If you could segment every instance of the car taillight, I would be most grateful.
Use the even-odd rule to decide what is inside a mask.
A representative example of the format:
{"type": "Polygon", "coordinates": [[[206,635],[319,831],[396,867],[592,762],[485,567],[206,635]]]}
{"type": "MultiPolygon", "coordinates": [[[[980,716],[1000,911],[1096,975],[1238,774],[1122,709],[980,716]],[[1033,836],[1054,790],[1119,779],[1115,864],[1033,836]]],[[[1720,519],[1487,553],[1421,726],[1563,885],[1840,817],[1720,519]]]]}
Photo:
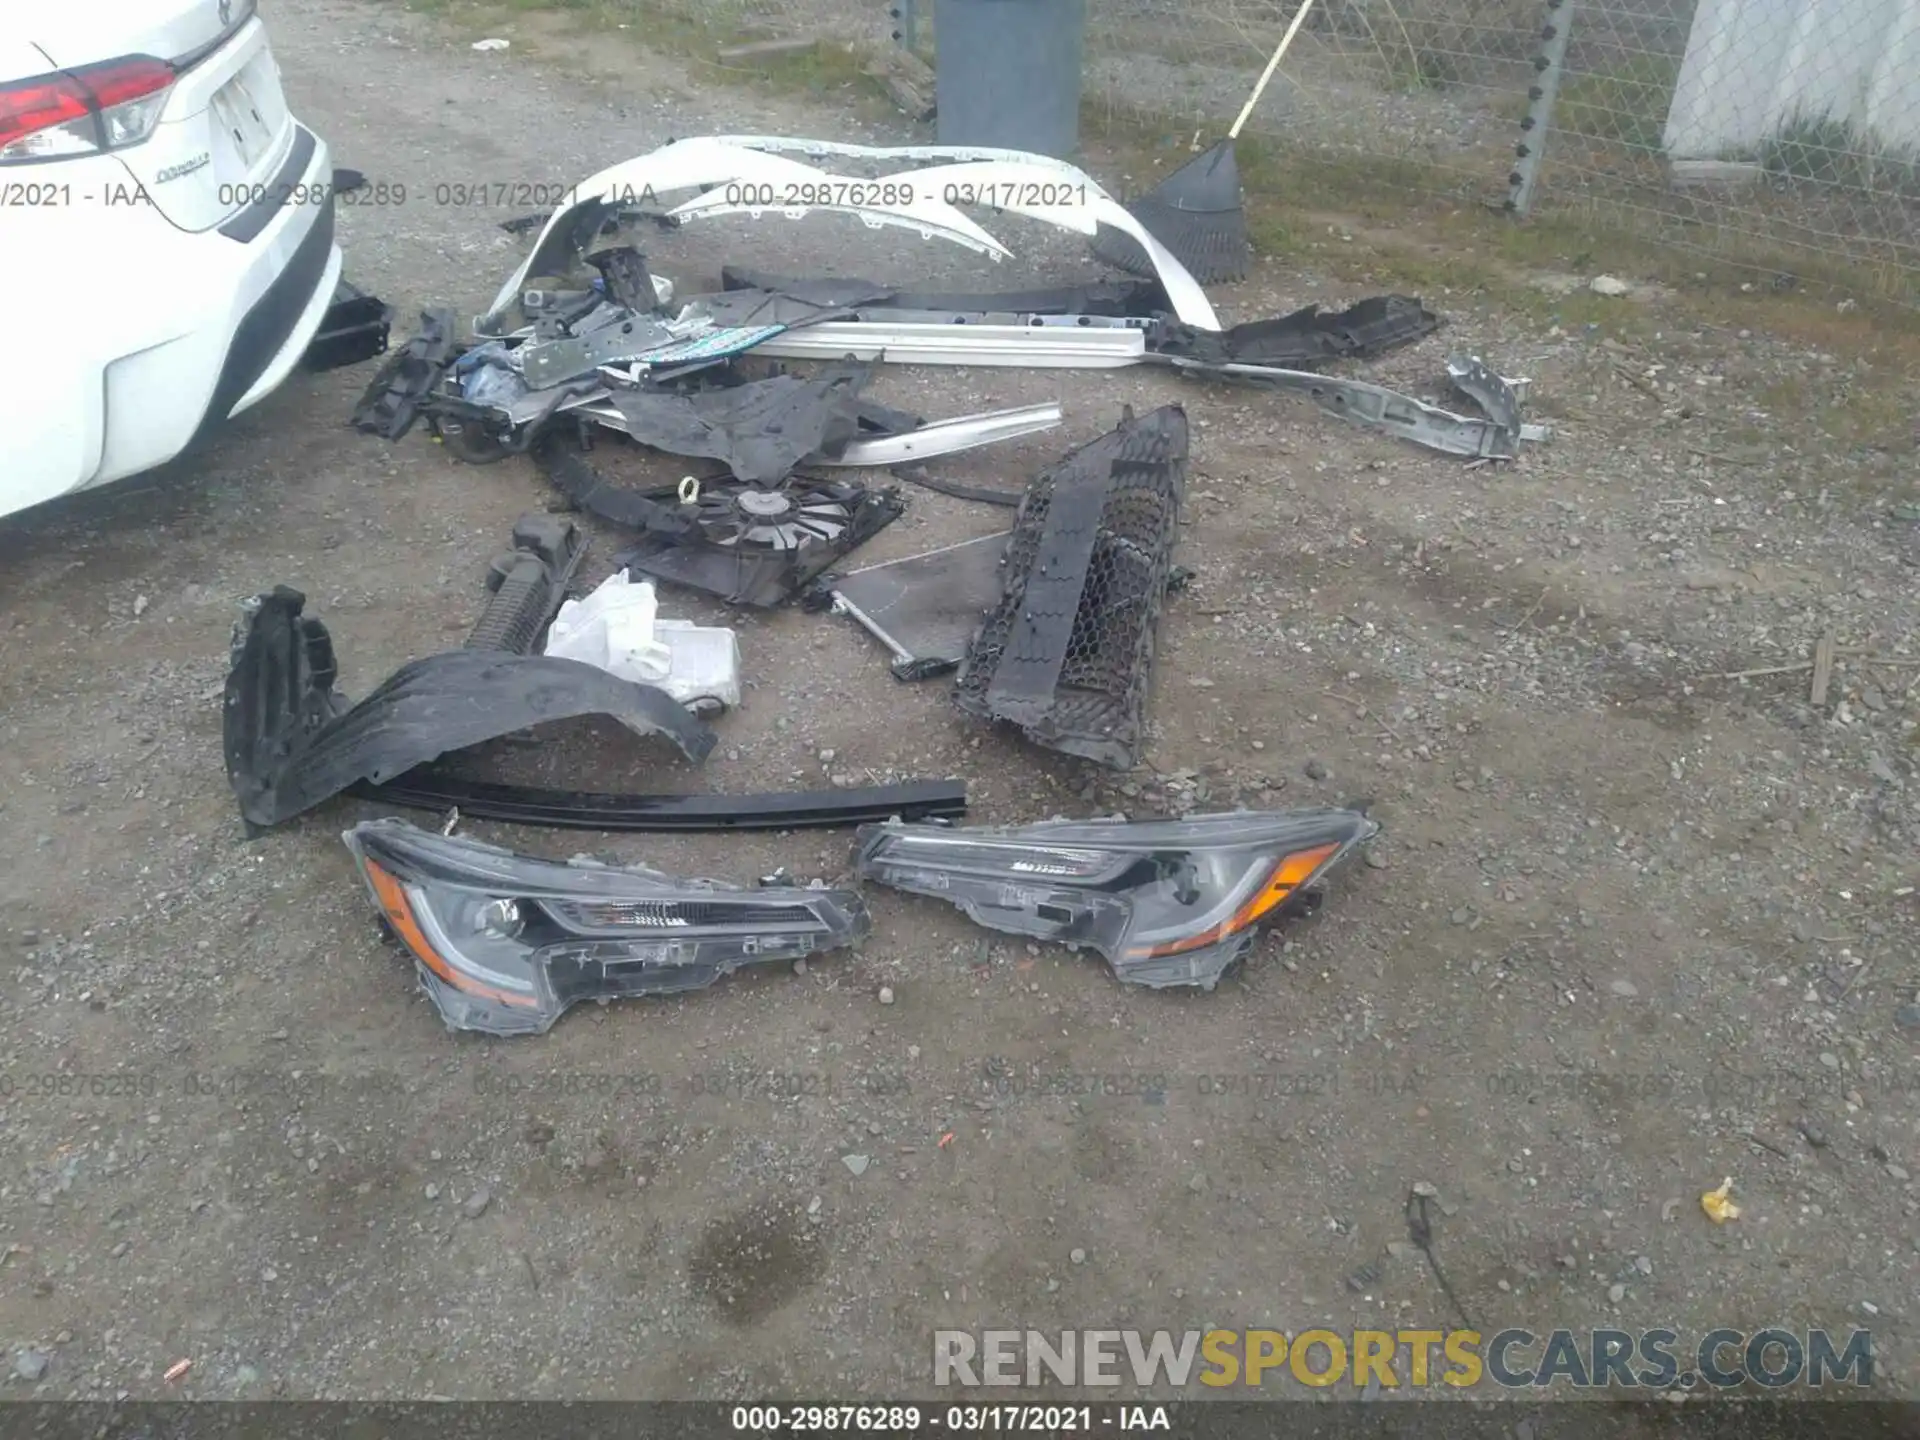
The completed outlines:
{"type": "Polygon", "coordinates": [[[153,131],[176,73],[170,63],[148,56],[131,56],[0,85],[0,165],[85,155],[123,148],[144,141],[153,131]]]}

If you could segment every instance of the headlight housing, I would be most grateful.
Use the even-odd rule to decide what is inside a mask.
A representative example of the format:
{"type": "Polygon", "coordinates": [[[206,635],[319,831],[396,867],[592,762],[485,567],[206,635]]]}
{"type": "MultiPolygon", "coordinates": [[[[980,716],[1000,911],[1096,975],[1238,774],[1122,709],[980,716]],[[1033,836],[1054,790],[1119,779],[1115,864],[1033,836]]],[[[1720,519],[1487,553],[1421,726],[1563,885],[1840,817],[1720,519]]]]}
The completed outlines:
{"type": "Polygon", "coordinates": [[[1380,831],[1378,823],[1356,809],[1321,808],[1276,812],[1241,812],[1163,821],[1059,821],[1019,827],[963,828],[893,821],[860,829],[856,860],[861,876],[898,889],[947,899],[983,926],[1100,951],[1123,981],[1157,987],[1193,984],[1208,989],[1253,945],[1258,925],[1298,909],[1327,874],[1380,831]]]}
{"type": "Polygon", "coordinates": [[[343,834],[383,920],[416,960],[421,981],[449,1027],[501,1035],[543,1033],[575,1002],[700,989],[742,965],[790,960],[855,943],[871,931],[865,903],[852,891],[767,883],[749,888],[711,880],[680,879],[646,867],[617,867],[584,858],[558,863],[470,840],[436,835],[394,818],[360,824],[343,834]]]}

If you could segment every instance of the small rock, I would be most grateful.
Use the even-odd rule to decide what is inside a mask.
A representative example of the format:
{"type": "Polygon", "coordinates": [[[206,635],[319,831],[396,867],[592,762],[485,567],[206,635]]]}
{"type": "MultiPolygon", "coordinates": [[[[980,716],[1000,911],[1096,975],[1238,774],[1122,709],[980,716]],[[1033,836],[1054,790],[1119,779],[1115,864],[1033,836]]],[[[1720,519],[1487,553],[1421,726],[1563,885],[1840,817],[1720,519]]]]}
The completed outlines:
{"type": "Polygon", "coordinates": [[[235,1369],[234,1378],[236,1385],[243,1387],[249,1387],[259,1382],[260,1374],[256,1368],[247,1364],[242,1364],[235,1369]]]}
{"type": "Polygon", "coordinates": [[[1071,1263],[1075,1265],[1083,1265],[1087,1257],[1087,1251],[1082,1248],[1076,1247],[1070,1251],[1069,1258],[1071,1263]]]}
{"type": "Polygon", "coordinates": [[[1819,1063],[1824,1067],[1830,1070],[1838,1070],[1841,1063],[1839,1057],[1834,1052],[1822,1052],[1818,1057],[1819,1063]]]}
{"type": "Polygon", "coordinates": [[[14,1373],[19,1379],[31,1383],[37,1382],[45,1375],[50,1363],[50,1357],[44,1352],[31,1349],[25,1349],[16,1353],[14,1364],[14,1373]]]}
{"type": "Polygon", "coordinates": [[[1439,1194],[1437,1187],[1430,1182],[1423,1180],[1414,1182],[1411,1188],[1414,1195],[1430,1199],[1437,1198],[1439,1194]]]}
{"type": "Polygon", "coordinates": [[[1887,1175],[1896,1180],[1904,1182],[1910,1179],[1910,1173],[1901,1164],[1889,1162],[1885,1167],[1887,1175]]]}
{"type": "Polygon", "coordinates": [[[469,1194],[462,1206],[463,1214],[469,1219],[477,1219],[487,1210],[491,1203],[492,1197],[489,1187],[483,1185],[469,1194]]]}
{"type": "Polygon", "coordinates": [[[116,1243],[110,1250],[110,1257],[116,1259],[124,1257],[130,1251],[130,1243],[123,1240],[116,1243]]]}
{"type": "Polygon", "coordinates": [[[1608,1298],[1611,1303],[1618,1304],[1625,1298],[1627,1291],[1625,1284],[1616,1282],[1608,1289],[1608,1298]]]}
{"type": "Polygon", "coordinates": [[[1650,1257],[1643,1255],[1635,1257],[1634,1267],[1640,1274],[1649,1276],[1653,1273],[1654,1265],[1650,1257]]]}
{"type": "Polygon", "coordinates": [[[144,614],[150,603],[147,595],[141,594],[136,597],[132,607],[134,616],[138,618],[144,614]]]}
{"type": "Polygon", "coordinates": [[[1638,987],[1631,981],[1623,978],[1611,981],[1608,988],[1612,994],[1625,998],[1633,998],[1639,994],[1638,987]]]}
{"type": "Polygon", "coordinates": [[[1363,854],[1364,863],[1367,867],[1377,870],[1387,870],[1389,863],[1386,855],[1369,847],[1363,854]]]}
{"type": "Polygon", "coordinates": [[[1329,767],[1323,762],[1317,759],[1309,759],[1303,767],[1303,773],[1308,779],[1316,781],[1326,781],[1332,778],[1332,773],[1329,767]]]}
{"type": "Polygon", "coordinates": [[[837,752],[831,748],[825,748],[819,751],[819,760],[821,764],[826,765],[830,764],[835,760],[837,752]]]}
{"type": "Polygon", "coordinates": [[[430,1201],[437,1201],[441,1194],[441,1187],[435,1183],[427,1183],[424,1188],[425,1197],[430,1201]]]}
{"type": "Polygon", "coordinates": [[[1898,1007],[1894,1013],[1894,1021],[1899,1028],[1911,1030],[1920,1030],[1920,1004],[1909,1004],[1898,1007]]]}
{"type": "Polygon", "coordinates": [[[1398,1260],[1404,1260],[1417,1253],[1417,1248],[1407,1241],[1393,1241],[1387,1243],[1386,1248],[1387,1254],[1392,1258],[1398,1260]]]}
{"type": "Polygon", "coordinates": [[[1817,1149],[1827,1148],[1829,1140],[1825,1133],[1811,1121],[1803,1119],[1796,1122],[1796,1128],[1810,1147],[1817,1149]]]}
{"type": "Polygon", "coordinates": [[[804,977],[808,972],[808,965],[805,957],[796,959],[792,964],[792,973],[797,977],[804,977]]]}
{"type": "Polygon", "coordinates": [[[816,1216],[822,1208],[823,1202],[821,1196],[815,1195],[810,1199],[806,1213],[810,1216],[816,1216]]]}
{"type": "Polygon", "coordinates": [[[878,992],[878,1000],[881,1005],[889,1006],[895,1003],[895,995],[893,989],[889,986],[881,986],[878,992]]]}
{"type": "Polygon", "coordinates": [[[850,1154],[842,1156],[842,1162],[852,1175],[859,1177],[867,1171],[871,1162],[869,1156],[862,1154],[850,1154]]]}
{"type": "Polygon", "coordinates": [[[1622,297],[1632,293],[1632,286],[1627,282],[1616,277],[1602,274],[1594,277],[1589,283],[1588,287],[1592,293],[1609,297],[1622,297]]]}

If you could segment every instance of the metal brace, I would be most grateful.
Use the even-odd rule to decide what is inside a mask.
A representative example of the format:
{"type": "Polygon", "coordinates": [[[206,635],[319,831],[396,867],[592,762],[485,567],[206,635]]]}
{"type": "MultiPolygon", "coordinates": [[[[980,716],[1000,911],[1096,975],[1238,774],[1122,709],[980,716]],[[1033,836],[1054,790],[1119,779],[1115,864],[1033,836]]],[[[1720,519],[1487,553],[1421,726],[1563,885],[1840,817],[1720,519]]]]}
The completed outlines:
{"type": "MultiPolygon", "coordinates": [[[[1248,383],[1302,394],[1330,413],[1356,424],[1379,430],[1441,452],[1482,459],[1514,459],[1522,442],[1541,442],[1551,439],[1551,427],[1521,423],[1515,430],[1496,420],[1459,415],[1378,385],[1308,372],[1245,364],[1204,364],[1175,358],[1176,368],[1206,375],[1241,379],[1248,383]]],[[[1513,396],[1512,383],[1486,372],[1513,396]]],[[[1517,420],[1517,396],[1512,415],[1517,420]]]]}

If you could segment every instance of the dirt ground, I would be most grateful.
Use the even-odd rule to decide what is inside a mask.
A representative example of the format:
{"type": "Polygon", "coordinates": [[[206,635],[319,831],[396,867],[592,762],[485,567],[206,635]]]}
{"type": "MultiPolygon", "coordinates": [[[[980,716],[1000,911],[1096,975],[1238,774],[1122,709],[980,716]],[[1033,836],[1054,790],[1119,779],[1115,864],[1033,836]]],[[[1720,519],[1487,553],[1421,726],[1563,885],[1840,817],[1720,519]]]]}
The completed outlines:
{"type": "MultiPolygon", "coordinates": [[[[464,467],[419,434],[391,446],[345,427],[366,370],[298,378],[191,462],[0,527],[0,810],[7,836],[0,997],[0,1334],[14,1396],[646,1397],[928,1394],[934,1328],[1445,1326],[1459,1322],[1402,1215],[1416,1181],[1438,1188],[1435,1254],[1474,1327],[1871,1328],[1879,1386],[1906,1388],[1920,1286],[1915,724],[1920,718],[1912,409],[1884,443],[1849,424],[1898,360],[1700,317],[1712,296],[1557,300],[1515,291],[1425,294],[1448,327],[1364,373],[1431,396],[1455,348],[1528,376],[1556,437],[1515,464],[1473,468],[1344,426],[1297,401],[1146,374],[885,369],[870,393],[934,417],[1058,397],[1067,430],[942,463],[953,479],[1010,486],[1133,407],[1183,401],[1194,423],[1190,507],[1178,557],[1199,576],[1168,608],[1147,762],[1131,776],[1098,775],[959,717],[941,684],[896,684],[867,637],[829,615],[728,616],[696,595],[667,594],[668,613],[738,625],[749,694],[702,771],[619,730],[570,729],[524,767],[575,787],[742,791],[961,775],[979,821],[1372,799],[1387,832],[1315,918],[1275,935],[1213,995],[1123,991],[1098,960],[994,936],[934,902],[876,892],[866,948],[669,1001],[580,1010],[543,1038],[506,1043],[447,1033],[375,926],[338,832],[376,807],[344,801],[247,841],[220,762],[220,691],[237,603],[279,582],[299,586],[334,633],[349,694],[463,635],[513,517],[550,499],[529,464],[464,467]],[[1728,680],[1714,674],[1801,663],[1828,632],[1842,657],[1818,708],[1805,670],[1728,680]],[[1697,1197],[1731,1175],[1743,1217],[1716,1227],[1697,1197]]],[[[677,64],[608,37],[584,80],[563,37],[522,23],[505,55],[470,51],[480,32],[356,0],[279,0],[269,19],[293,105],[348,164],[410,196],[341,210],[350,275],[401,308],[481,309],[524,245],[450,187],[566,183],[672,136],[722,130],[904,137],[771,87],[696,90],[677,64]]],[[[661,238],[655,266],[688,287],[722,256],[799,272],[954,278],[994,287],[1090,264],[1065,243],[997,272],[911,239],[770,218],[661,238]]],[[[691,875],[844,875],[849,836],[600,837],[463,827],[547,855],[597,849],[691,875]]],[[[1218,297],[1235,319],[1386,289],[1347,280],[1369,239],[1337,223],[1218,297]]],[[[877,560],[1000,528],[1006,513],[914,490],[909,513],[862,554],[877,560]]],[[[620,537],[597,531],[586,579],[603,575],[620,537]]]]}

